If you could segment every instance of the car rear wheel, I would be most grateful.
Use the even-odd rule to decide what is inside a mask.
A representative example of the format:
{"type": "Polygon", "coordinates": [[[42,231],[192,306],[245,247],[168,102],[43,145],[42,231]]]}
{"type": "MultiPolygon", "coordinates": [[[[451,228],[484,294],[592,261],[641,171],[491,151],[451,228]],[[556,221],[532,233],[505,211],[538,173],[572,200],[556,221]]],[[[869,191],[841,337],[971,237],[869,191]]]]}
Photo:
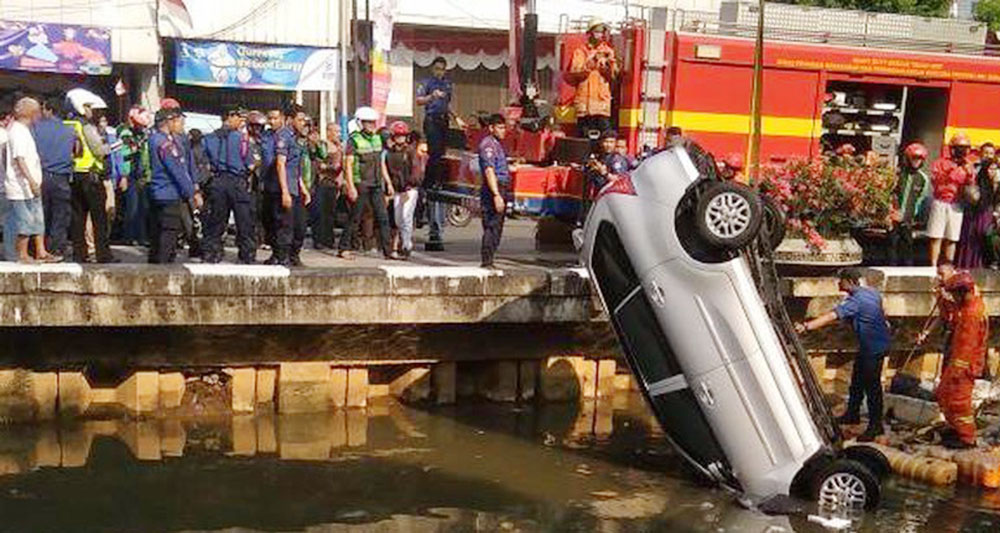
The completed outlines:
{"type": "Polygon", "coordinates": [[[767,241],[765,244],[773,250],[777,249],[785,238],[786,230],[786,219],[784,213],[775,201],[769,197],[761,195],[764,214],[763,228],[762,233],[766,232],[767,241]]]}
{"type": "Polygon", "coordinates": [[[736,250],[744,248],[756,238],[764,217],[762,203],[757,193],[744,185],[730,182],[719,182],[711,185],[702,193],[698,201],[696,212],[696,224],[700,236],[712,247],[729,250],[736,250]]]}
{"type": "Polygon", "coordinates": [[[878,477],[865,465],[855,460],[841,458],[833,461],[829,466],[824,469],[816,479],[814,489],[814,496],[821,509],[841,509],[850,511],[871,510],[878,505],[881,495],[881,489],[878,477]]]}

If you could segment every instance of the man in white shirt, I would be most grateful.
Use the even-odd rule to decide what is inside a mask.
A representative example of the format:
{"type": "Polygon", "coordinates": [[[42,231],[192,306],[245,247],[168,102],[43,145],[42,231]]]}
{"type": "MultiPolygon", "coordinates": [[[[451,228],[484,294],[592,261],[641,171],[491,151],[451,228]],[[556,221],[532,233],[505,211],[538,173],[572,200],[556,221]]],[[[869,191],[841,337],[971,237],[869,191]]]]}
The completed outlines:
{"type": "Polygon", "coordinates": [[[13,100],[5,97],[0,102],[0,223],[3,229],[3,250],[2,259],[8,261],[16,261],[16,253],[15,246],[16,236],[13,229],[12,218],[9,214],[9,205],[7,201],[4,186],[7,168],[7,127],[13,120],[13,100]]]}
{"type": "Polygon", "coordinates": [[[30,128],[31,124],[40,116],[41,107],[38,101],[28,96],[17,101],[14,108],[14,119],[7,128],[6,173],[4,185],[6,197],[9,203],[10,214],[13,218],[13,229],[16,234],[16,249],[19,262],[57,262],[63,259],[50,253],[45,249],[44,238],[44,219],[41,192],[42,175],[40,158],[30,128]],[[28,253],[29,239],[33,240],[35,247],[35,257],[31,258],[28,253]]]}

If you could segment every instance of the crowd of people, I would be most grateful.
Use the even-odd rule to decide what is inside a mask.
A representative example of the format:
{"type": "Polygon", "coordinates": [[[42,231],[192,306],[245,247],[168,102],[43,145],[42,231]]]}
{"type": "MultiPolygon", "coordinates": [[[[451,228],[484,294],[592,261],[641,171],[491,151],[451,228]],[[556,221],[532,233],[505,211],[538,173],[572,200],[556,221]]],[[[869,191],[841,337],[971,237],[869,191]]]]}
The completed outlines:
{"type": "MultiPolygon", "coordinates": [[[[221,112],[222,126],[212,133],[186,128],[181,103],[167,97],[155,114],[135,105],[118,127],[111,127],[105,106],[94,102],[78,105],[62,97],[37,98],[20,95],[0,99],[0,162],[4,258],[14,262],[116,262],[110,243],[146,246],[150,263],[172,263],[185,248],[188,257],[216,264],[224,259],[224,240],[233,217],[239,264],[256,263],[258,249],[271,249],[266,264],[302,265],[300,253],[309,232],[314,248],[335,250],[341,258],[351,259],[358,250],[367,253],[377,248],[388,259],[407,259],[412,252],[415,221],[429,157],[427,143],[403,121],[376,128],[380,115],[370,107],[358,108],[345,143],[338,123],[326,124],[326,138],[301,106],[294,104],[253,112],[234,106],[221,112]],[[350,214],[347,225],[335,243],[335,221],[338,205],[350,214]]],[[[442,249],[440,226],[431,223],[431,240],[435,249],[442,249]]]]}

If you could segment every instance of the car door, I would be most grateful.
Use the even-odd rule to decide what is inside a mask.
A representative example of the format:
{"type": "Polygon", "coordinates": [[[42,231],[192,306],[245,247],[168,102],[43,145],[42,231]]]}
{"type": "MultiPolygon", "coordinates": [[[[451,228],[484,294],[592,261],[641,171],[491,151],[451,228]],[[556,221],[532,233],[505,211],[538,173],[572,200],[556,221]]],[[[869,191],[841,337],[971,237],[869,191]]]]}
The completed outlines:
{"type": "Polygon", "coordinates": [[[596,233],[590,265],[591,270],[626,358],[657,418],[675,447],[704,473],[718,481],[734,485],[727,459],[704,415],[697,399],[692,391],[668,339],[659,324],[657,317],[612,223],[606,221],[601,223],[596,233]]]}

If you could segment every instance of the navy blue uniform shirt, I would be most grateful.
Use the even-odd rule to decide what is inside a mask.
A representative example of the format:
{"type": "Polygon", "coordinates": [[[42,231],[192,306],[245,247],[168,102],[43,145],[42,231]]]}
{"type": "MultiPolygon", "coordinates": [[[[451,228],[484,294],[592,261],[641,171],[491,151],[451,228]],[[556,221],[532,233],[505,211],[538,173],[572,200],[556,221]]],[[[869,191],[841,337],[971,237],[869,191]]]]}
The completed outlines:
{"type": "Polygon", "coordinates": [[[268,177],[265,181],[265,191],[273,193],[280,193],[280,188],[276,166],[277,162],[277,156],[286,156],[286,172],[288,189],[291,196],[296,197],[300,194],[298,185],[301,174],[301,151],[296,141],[296,135],[291,127],[285,126],[266,139],[263,158],[265,162],[270,161],[268,165],[268,177]]]}
{"type": "Polygon", "coordinates": [[[484,202],[491,202],[492,194],[487,185],[486,178],[486,168],[493,168],[496,175],[497,181],[502,194],[509,188],[511,178],[503,146],[493,135],[487,135],[480,143],[478,149],[479,162],[481,171],[483,178],[483,183],[481,189],[481,200],[484,202]]]}
{"type": "Polygon", "coordinates": [[[427,115],[437,115],[448,114],[453,92],[453,86],[451,81],[445,78],[439,79],[433,76],[424,80],[418,84],[416,93],[418,97],[431,96],[435,90],[441,90],[446,96],[442,98],[432,98],[425,106],[425,111],[427,115]]]}
{"type": "Polygon", "coordinates": [[[163,203],[190,199],[194,193],[194,183],[188,171],[188,164],[184,155],[185,153],[173,137],[160,131],[154,131],[149,138],[149,149],[152,174],[150,185],[150,194],[153,201],[163,203]]]}
{"type": "Polygon", "coordinates": [[[852,289],[848,296],[836,307],[835,312],[840,320],[851,323],[859,342],[860,352],[858,357],[880,357],[886,354],[890,346],[891,336],[882,305],[882,296],[877,290],[867,287],[857,287],[852,289]]]}
{"type": "Polygon", "coordinates": [[[205,147],[213,172],[217,174],[231,174],[239,176],[246,176],[249,168],[252,164],[252,157],[244,141],[242,132],[224,127],[203,138],[205,147]]]}
{"type": "Polygon", "coordinates": [[[43,170],[55,174],[72,174],[74,169],[73,152],[76,135],[72,127],[66,125],[58,118],[43,118],[35,123],[32,127],[32,131],[43,170]]]}

